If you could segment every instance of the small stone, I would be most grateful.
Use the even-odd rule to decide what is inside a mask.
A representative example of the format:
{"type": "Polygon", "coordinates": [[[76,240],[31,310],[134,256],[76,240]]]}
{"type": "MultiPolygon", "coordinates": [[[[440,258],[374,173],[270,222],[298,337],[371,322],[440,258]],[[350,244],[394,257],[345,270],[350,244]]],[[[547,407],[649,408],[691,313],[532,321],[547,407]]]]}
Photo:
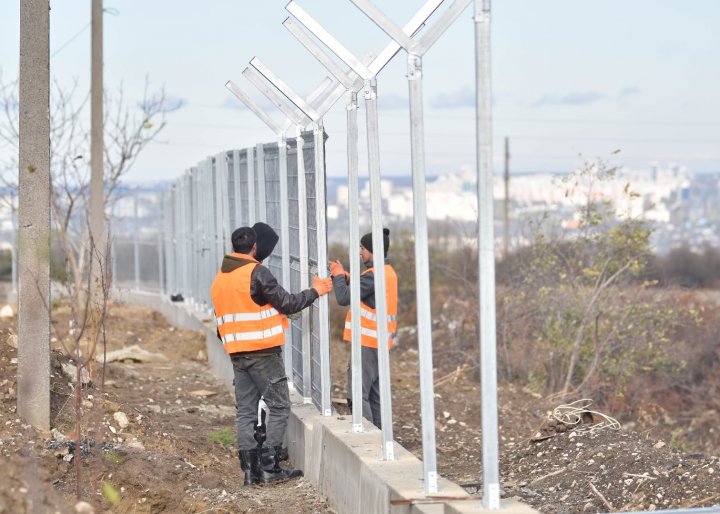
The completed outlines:
{"type": "Polygon", "coordinates": [[[74,455],[69,453],[63,457],[63,461],[67,462],[71,462],[73,459],[74,455]]]}
{"type": "Polygon", "coordinates": [[[662,441],[659,441],[653,446],[657,449],[664,448],[662,447],[666,446],[666,443],[662,441]]]}
{"type": "Polygon", "coordinates": [[[451,414],[447,411],[443,411],[443,416],[445,419],[449,418],[451,414]]]}
{"type": "Polygon", "coordinates": [[[117,431],[114,426],[111,425],[110,424],[109,429],[114,435],[115,433],[116,435],[117,431]]]}
{"type": "Polygon", "coordinates": [[[137,440],[134,440],[127,443],[127,447],[130,448],[142,451],[143,450],[145,450],[144,446],[141,442],[137,440]]]}
{"type": "Polygon", "coordinates": [[[13,348],[17,349],[18,347],[18,336],[15,334],[11,334],[6,338],[6,343],[13,348]]]}
{"type": "Polygon", "coordinates": [[[14,313],[12,307],[9,305],[4,305],[0,310],[0,319],[9,319],[14,317],[14,313]]]}
{"type": "Polygon", "coordinates": [[[95,510],[93,506],[89,503],[84,501],[80,501],[74,505],[74,509],[76,513],[81,514],[95,514],[95,510]]]}
{"type": "Polygon", "coordinates": [[[118,411],[113,414],[113,417],[120,427],[122,429],[126,428],[129,424],[130,423],[128,418],[126,414],[122,411],[118,411]]]}

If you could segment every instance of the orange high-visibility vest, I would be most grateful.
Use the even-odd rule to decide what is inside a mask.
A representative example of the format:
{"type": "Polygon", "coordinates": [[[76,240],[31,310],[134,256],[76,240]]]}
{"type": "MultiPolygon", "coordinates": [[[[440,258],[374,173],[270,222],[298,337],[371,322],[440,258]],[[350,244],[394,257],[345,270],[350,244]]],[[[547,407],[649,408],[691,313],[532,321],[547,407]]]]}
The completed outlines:
{"type": "MultiPolygon", "coordinates": [[[[393,268],[389,264],[385,264],[386,297],[387,311],[388,349],[392,347],[396,335],[397,327],[397,313],[398,297],[397,276],[393,268]]],[[[360,308],[360,321],[361,345],[366,347],[377,348],[378,346],[377,324],[376,309],[372,309],[368,305],[361,301],[360,308]]],[[[347,341],[351,341],[351,311],[349,310],[346,316],[343,340],[347,341]]],[[[362,273],[363,275],[367,273],[372,272],[374,268],[369,268],[362,273]]]]}
{"type": "MultiPolygon", "coordinates": [[[[217,273],[210,290],[219,332],[227,354],[260,350],[285,344],[283,316],[270,304],[263,306],[257,305],[250,296],[251,275],[258,263],[256,261],[227,273],[221,271],[217,273]]],[[[253,260],[249,255],[233,254],[233,255],[253,260]]]]}

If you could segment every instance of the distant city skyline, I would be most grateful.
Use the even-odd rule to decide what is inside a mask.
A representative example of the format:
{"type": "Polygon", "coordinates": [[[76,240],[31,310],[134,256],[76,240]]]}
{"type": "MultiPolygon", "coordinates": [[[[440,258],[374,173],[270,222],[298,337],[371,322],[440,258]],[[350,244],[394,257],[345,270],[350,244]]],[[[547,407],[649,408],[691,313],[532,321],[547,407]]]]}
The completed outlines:
{"type": "MultiPolygon", "coordinates": [[[[508,0],[493,3],[493,64],[494,172],[502,172],[504,136],[510,137],[512,172],[566,172],[582,164],[582,157],[609,157],[614,150],[622,150],[612,161],[633,168],[650,168],[654,161],[662,166],[681,165],[694,172],[720,171],[720,69],[715,51],[720,47],[720,33],[714,28],[720,20],[720,2],[709,0],[607,0],[603,2],[508,0]]],[[[276,139],[269,130],[224,89],[229,78],[256,95],[241,75],[251,57],[258,56],[295,89],[306,94],[327,74],[282,27],[287,1],[243,2],[216,0],[210,8],[198,8],[197,2],[158,0],[151,2],[128,0],[115,4],[105,1],[105,85],[111,91],[123,83],[126,98],[133,104],[141,99],[146,76],[157,87],[164,85],[171,102],[180,108],[166,115],[167,127],[140,157],[126,180],[172,180],[210,154],[276,139]]],[[[439,175],[474,165],[474,45],[472,8],[468,8],[424,59],[427,154],[428,174],[439,175]]],[[[381,140],[381,165],[384,176],[410,174],[409,137],[405,56],[402,51],[378,78],[381,140]]],[[[77,78],[81,92],[89,85],[90,2],[52,3],[51,20],[51,69],[54,78],[64,85],[77,78]]],[[[321,24],[359,56],[383,48],[388,38],[349,2],[334,0],[297,0],[321,24]]],[[[0,67],[4,83],[15,81],[18,66],[19,2],[0,3],[0,67]]],[[[346,173],[344,99],[340,100],[326,117],[328,175],[341,176],[346,173]]],[[[402,25],[424,2],[376,0],[376,4],[402,25]]],[[[361,107],[361,167],[365,164],[364,111],[361,107]]],[[[0,146],[0,160],[10,150],[0,146]]]]}

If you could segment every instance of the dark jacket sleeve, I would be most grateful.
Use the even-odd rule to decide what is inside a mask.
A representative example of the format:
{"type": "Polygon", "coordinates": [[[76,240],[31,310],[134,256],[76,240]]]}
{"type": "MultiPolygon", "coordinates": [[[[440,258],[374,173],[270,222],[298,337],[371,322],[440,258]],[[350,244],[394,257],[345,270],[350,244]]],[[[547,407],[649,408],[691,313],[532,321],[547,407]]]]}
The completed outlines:
{"type": "Polygon", "coordinates": [[[310,288],[295,294],[288,293],[278,282],[269,269],[262,265],[257,265],[252,273],[250,293],[253,300],[259,305],[265,305],[269,303],[281,313],[286,315],[298,312],[312,304],[318,295],[314,288],[310,288]]]}
{"type": "MultiPolygon", "coordinates": [[[[374,276],[373,271],[360,276],[360,294],[361,300],[370,308],[375,308],[374,285],[374,276]]],[[[351,302],[350,287],[345,281],[344,275],[338,275],[333,277],[333,290],[338,304],[342,306],[348,306],[351,302]]]]}

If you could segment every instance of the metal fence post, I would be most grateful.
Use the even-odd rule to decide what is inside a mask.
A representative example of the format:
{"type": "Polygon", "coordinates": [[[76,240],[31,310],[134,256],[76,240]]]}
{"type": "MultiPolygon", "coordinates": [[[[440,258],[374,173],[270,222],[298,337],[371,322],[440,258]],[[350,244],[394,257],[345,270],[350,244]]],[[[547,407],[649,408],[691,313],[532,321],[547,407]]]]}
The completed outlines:
{"type": "Polygon", "coordinates": [[[202,218],[202,206],[200,202],[201,198],[201,184],[199,179],[200,169],[196,167],[192,169],[192,202],[190,216],[187,222],[195,222],[191,225],[188,225],[188,228],[195,226],[201,229],[199,234],[197,230],[192,231],[195,248],[192,257],[192,272],[190,276],[191,284],[191,295],[193,307],[197,309],[199,305],[198,290],[198,282],[201,271],[200,259],[204,248],[205,238],[205,229],[202,218]]]}
{"type": "Polygon", "coordinates": [[[394,460],[394,442],[393,438],[389,351],[387,343],[388,339],[388,320],[386,295],[381,292],[386,292],[385,261],[383,249],[383,233],[379,138],[377,104],[377,88],[375,79],[365,80],[364,93],[366,108],[366,116],[369,180],[370,186],[373,250],[373,267],[377,325],[378,358],[382,436],[382,452],[384,460],[394,460]]]}
{"type": "Polygon", "coordinates": [[[415,54],[408,54],[408,76],[410,100],[411,152],[413,184],[413,208],[414,218],[416,290],[421,400],[421,407],[423,447],[423,461],[425,481],[425,492],[430,494],[437,493],[437,476],[433,371],[432,334],[432,318],[430,302],[430,292],[426,195],[425,184],[426,180],[424,144],[424,128],[422,82],[422,58],[415,54]]]}
{"type": "MultiPolygon", "coordinates": [[[[326,275],[328,267],[327,227],[326,218],[326,186],[324,140],[325,133],[322,119],[318,119],[315,123],[314,132],[315,170],[316,188],[316,224],[317,246],[317,259],[318,275],[326,275]]],[[[332,410],[330,359],[329,314],[329,299],[327,294],[319,298],[319,321],[321,404],[321,413],[325,416],[331,416],[332,410]]]]}
{"type": "Polygon", "coordinates": [[[139,254],[139,231],[140,229],[138,207],[138,192],[135,190],[134,201],[134,229],[133,233],[134,267],[134,286],[136,291],[140,291],[140,277],[139,254]]]}
{"type": "Polygon", "coordinates": [[[158,223],[157,243],[158,247],[157,251],[158,255],[158,286],[160,295],[164,295],[165,291],[165,279],[164,275],[165,271],[164,260],[164,248],[165,230],[164,226],[165,214],[165,208],[164,201],[161,201],[160,206],[160,223],[158,223]]]}
{"type": "Polygon", "coordinates": [[[358,108],[357,93],[349,90],[347,108],[347,139],[349,222],[349,245],[351,308],[351,358],[352,380],[351,388],[354,401],[352,407],[352,423],[354,432],[363,432],[362,402],[356,400],[362,397],[362,372],[360,322],[360,258],[358,249],[360,237],[359,230],[359,191],[358,168],[358,133],[357,112],[358,108]]]}
{"type": "Polygon", "coordinates": [[[483,505],[489,509],[499,509],[499,470],[497,392],[495,285],[494,221],[493,202],[492,151],[491,57],[491,9],[490,0],[474,0],[474,10],[476,57],[476,157],[478,192],[478,233],[479,311],[481,366],[482,428],[483,438],[483,505]]]}
{"type": "MultiPolygon", "coordinates": [[[[281,200],[280,204],[282,260],[282,283],[284,288],[289,291],[291,290],[290,274],[290,249],[289,226],[288,188],[287,151],[287,145],[285,137],[281,136],[278,141],[279,177],[280,196],[281,200]]],[[[292,383],[293,370],[292,339],[290,330],[285,331],[286,344],[283,349],[286,376],[290,378],[289,382],[292,383]]]]}
{"type": "MultiPolygon", "coordinates": [[[[304,143],[301,126],[296,127],[296,151],[298,182],[299,239],[300,267],[300,289],[305,291],[309,286],[309,265],[307,237],[308,233],[307,210],[307,195],[303,147],[304,143]]],[[[302,328],[303,390],[303,403],[312,403],[311,354],[310,327],[310,314],[308,309],[301,310],[302,328]]]]}

